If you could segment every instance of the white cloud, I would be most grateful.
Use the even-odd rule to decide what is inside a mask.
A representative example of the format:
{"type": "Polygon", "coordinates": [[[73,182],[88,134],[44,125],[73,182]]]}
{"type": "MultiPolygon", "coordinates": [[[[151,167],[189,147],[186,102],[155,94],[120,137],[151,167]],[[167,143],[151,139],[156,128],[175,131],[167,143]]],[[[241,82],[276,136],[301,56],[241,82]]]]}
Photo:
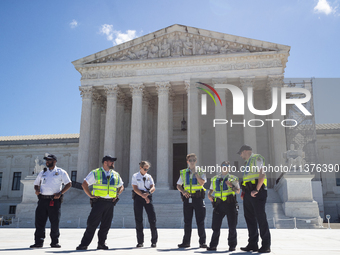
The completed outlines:
{"type": "Polygon", "coordinates": [[[105,24],[101,26],[100,33],[106,35],[108,41],[112,41],[114,46],[115,45],[120,44],[133,39],[137,37],[136,32],[136,30],[128,30],[124,33],[120,32],[122,31],[117,31],[113,29],[113,25],[105,24]]]}
{"type": "Polygon", "coordinates": [[[70,24],[69,24],[71,28],[76,28],[78,25],[78,23],[74,18],[70,24]]]}
{"type": "Polygon", "coordinates": [[[331,7],[329,3],[328,4],[327,0],[319,0],[317,4],[314,8],[314,11],[319,13],[323,13],[327,15],[332,14],[330,13],[335,13],[335,8],[331,7]]]}

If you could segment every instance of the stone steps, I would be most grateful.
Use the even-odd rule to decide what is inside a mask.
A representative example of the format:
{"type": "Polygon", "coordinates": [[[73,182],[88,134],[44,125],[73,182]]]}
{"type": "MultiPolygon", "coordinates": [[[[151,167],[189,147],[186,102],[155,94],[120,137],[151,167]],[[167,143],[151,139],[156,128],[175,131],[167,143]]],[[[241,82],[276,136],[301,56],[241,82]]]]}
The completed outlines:
{"type": "MultiPolygon", "coordinates": [[[[178,190],[167,190],[157,189],[153,196],[153,201],[157,218],[157,228],[183,228],[183,205],[178,190]]],[[[79,227],[83,228],[86,227],[86,221],[91,209],[89,202],[89,198],[85,195],[83,191],[72,188],[66,193],[62,207],[60,227],[66,227],[75,228],[79,227]]],[[[270,228],[286,228],[293,229],[295,225],[293,219],[285,216],[282,208],[282,204],[277,194],[273,189],[268,189],[268,198],[266,206],[267,217],[270,228]],[[275,224],[273,219],[275,219],[275,224]]],[[[131,197],[131,189],[127,189],[120,195],[120,200],[115,207],[113,221],[111,226],[114,228],[134,228],[135,226],[133,207],[133,201],[131,197]]],[[[34,227],[34,218],[35,204],[20,204],[18,209],[21,210],[20,215],[30,215],[31,217],[23,217],[19,218],[19,227],[34,227]]],[[[212,218],[212,213],[213,209],[210,201],[206,197],[205,201],[206,207],[206,218],[205,222],[206,228],[211,228],[212,218]]],[[[239,194],[237,198],[239,206],[238,228],[246,228],[246,223],[243,214],[243,204],[239,194]]],[[[297,220],[297,228],[316,228],[315,221],[308,223],[304,221],[297,220]]],[[[144,211],[145,228],[149,228],[149,224],[147,220],[146,212],[144,211]]],[[[227,220],[224,219],[222,227],[227,228],[227,220]]],[[[193,219],[193,228],[196,228],[195,216],[193,219]]],[[[15,221],[13,227],[18,226],[15,221]]],[[[48,221],[47,226],[50,226],[48,221]]]]}

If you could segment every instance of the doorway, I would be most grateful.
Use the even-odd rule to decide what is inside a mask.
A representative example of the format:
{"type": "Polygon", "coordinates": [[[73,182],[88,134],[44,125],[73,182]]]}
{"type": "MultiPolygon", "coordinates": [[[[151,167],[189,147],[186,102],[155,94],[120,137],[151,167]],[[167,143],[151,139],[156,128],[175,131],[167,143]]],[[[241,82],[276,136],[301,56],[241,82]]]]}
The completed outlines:
{"type": "Polygon", "coordinates": [[[187,154],[187,143],[175,143],[177,144],[173,144],[173,185],[174,189],[177,189],[177,182],[179,178],[180,174],[180,170],[187,168],[186,158],[187,154]]]}

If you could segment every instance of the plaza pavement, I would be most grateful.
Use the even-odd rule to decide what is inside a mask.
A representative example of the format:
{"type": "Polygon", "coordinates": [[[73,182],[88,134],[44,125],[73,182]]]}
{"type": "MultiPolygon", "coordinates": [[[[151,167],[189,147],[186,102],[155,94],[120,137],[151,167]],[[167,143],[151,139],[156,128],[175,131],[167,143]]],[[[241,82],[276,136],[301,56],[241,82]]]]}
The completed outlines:
{"type": "MultiPolygon", "coordinates": [[[[37,255],[42,254],[48,255],[68,253],[97,254],[122,254],[127,255],[131,254],[135,255],[154,254],[181,254],[181,255],[214,253],[241,254],[253,254],[250,252],[244,252],[239,249],[247,244],[247,229],[238,229],[238,245],[236,251],[232,252],[228,252],[228,247],[226,239],[228,230],[222,228],[220,239],[220,243],[216,252],[212,252],[198,248],[198,241],[197,230],[193,228],[191,247],[186,249],[178,249],[176,245],[181,242],[183,234],[183,229],[158,229],[159,237],[157,248],[150,248],[150,229],[144,229],[145,239],[144,248],[135,248],[136,240],[135,229],[131,229],[113,228],[109,231],[107,243],[109,250],[96,250],[97,242],[97,236],[95,236],[87,251],[76,251],[75,249],[79,244],[85,229],[69,229],[65,228],[61,229],[60,243],[63,247],[59,249],[50,248],[49,228],[46,231],[45,247],[41,249],[32,249],[28,248],[33,242],[34,228],[0,228],[0,254],[33,254],[37,255]]],[[[340,229],[271,229],[272,243],[272,254],[279,255],[295,254],[314,255],[327,255],[340,254],[340,229]]],[[[208,245],[212,234],[212,229],[206,229],[208,245]]]]}

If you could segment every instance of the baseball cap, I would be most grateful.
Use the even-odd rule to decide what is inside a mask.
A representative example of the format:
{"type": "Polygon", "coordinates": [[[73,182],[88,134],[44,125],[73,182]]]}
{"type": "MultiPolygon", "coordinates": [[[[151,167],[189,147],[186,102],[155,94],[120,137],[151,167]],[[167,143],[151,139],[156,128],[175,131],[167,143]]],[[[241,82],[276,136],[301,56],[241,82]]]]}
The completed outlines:
{"type": "Polygon", "coordinates": [[[103,157],[102,162],[103,163],[105,161],[115,161],[118,159],[116,158],[115,158],[110,155],[107,155],[103,157]]]}
{"type": "Polygon", "coordinates": [[[57,161],[57,157],[55,155],[46,153],[43,159],[46,160],[48,160],[53,159],[57,161]]]}
{"type": "Polygon", "coordinates": [[[237,151],[237,154],[241,154],[243,152],[241,151],[248,150],[252,151],[252,148],[248,145],[242,145],[242,146],[239,151],[238,153],[237,151]]]}

